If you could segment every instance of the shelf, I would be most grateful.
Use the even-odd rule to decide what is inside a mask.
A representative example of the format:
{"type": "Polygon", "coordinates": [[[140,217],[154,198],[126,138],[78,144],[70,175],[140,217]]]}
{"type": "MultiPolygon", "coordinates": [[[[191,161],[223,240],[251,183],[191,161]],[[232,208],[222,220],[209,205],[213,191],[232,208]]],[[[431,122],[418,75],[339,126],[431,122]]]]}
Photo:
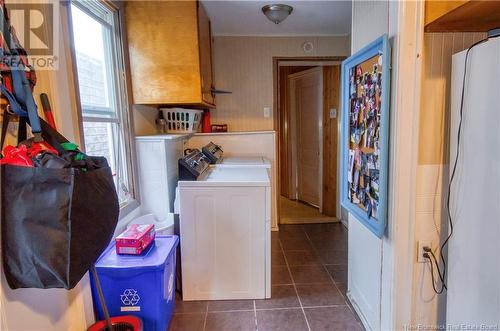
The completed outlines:
{"type": "Polygon", "coordinates": [[[482,1],[478,0],[458,1],[431,1],[427,0],[425,3],[425,32],[485,32],[500,27],[500,1],[482,1]]]}

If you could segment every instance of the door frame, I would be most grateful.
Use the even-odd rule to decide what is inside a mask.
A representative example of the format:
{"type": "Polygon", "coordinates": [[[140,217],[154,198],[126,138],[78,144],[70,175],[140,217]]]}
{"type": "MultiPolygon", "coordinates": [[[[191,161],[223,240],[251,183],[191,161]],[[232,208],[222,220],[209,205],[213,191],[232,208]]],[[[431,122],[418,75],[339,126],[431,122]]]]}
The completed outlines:
{"type": "MultiPolygon", "coordinates": [[[[318,197],[319,195],[318,207],[321,214],[323,211],[323,166],[323,148],[324,144],[323,133],[323,124],[324,102],[323,87],[324,89],[323,80],[323,68],[320,66],[312,68],[288,75],[287,80],[287,86],[289,94],[287,96],[289,100],[289,114],[293,116],[289,117],[294,120],[293,126],[289,124],[288,128],[295,128],[295,133],[298,134],[297,118],[298,112],[297,114],[296,102],[291,101],[293,96],[296,96],[295,92],[296,86],[296,80],[312,72],[319,71],[321,75],[320,84],[320,89],[322,92],[321,103],[318,116],[318,125],[319,129],[318,133],[319,137],[318,141],[319,155],[319,173],[321,174],[318,179],[318,197]]],[[[299,171],[298,154],[299,142],[297,138],[294,145],[292,140],[292,144],[291,148],[295,151],[294,158],[292,155],[292,174],[295,167],[295,176],[292,176],[295,183],[294,187],[295,189],[295,198],[298,199],[299,171]]],[[[289,188],[293,190],[292,184],[289,188]]]]}
{"type": "MultiPolygon", "coordinates": [[[[277,156],[276,159],[277,172],[276,185],[278,189],[278,202],[282,192],[281,188],[282,166],[282,160],[283,151],[288,149],[289,133],[286,126],[281,124],[283,122],[288,123],[289,118],[287,113],[282,110],[280,106],[280,101],[281,95],[280,91],[281,87],[280,80],[280,66],[340,66],[341,62],[347,57],[343,56],[325,56],[323,57],[273,57],[273,110],[273,128],[277,135],[275,148],[277,156]]],[[[335,189],[336,191],[336,210],[333,216],[340,220],[341,213],[340,202],[338,191],[338,182],[335,189]]],[[[339,141],[341,132],[340,129],[341,106],[339,101],[337,108],[337,135],[335,138],[339,141]]],[[[336,159],[339,160],[340,151],[339,146],[341,145],[337,144],[336,159]]],[[[280,209],[278,205],[277,211],[278,225],[280,217],[280,209]]],[[[336,174],[339,178],[339,169],[341,168],[337,166],[336,174]]],[[[322,196],[324,195],[325,187],[322,187],[323,192],[322,196]]],[[[339,91],[340,89],[340,76],[339,78],[339,91]]]]}

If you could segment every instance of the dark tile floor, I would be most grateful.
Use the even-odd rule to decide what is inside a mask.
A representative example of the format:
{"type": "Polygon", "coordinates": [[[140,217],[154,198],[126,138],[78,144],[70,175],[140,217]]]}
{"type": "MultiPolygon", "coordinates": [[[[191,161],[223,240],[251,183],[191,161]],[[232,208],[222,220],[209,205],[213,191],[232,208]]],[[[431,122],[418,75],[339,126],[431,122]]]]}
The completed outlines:
{"type": "Polygon", "coordinates": [[[347,230],[341,223],[329,223],[328,224],[280,225],[280,232],[272,232],[272,298],[265,300],[244,300],[189,302],[177,301],[174,315],[169,331],[279,331],[353,331],[364,330],[356,314],[347,302],[345,294],[347,279],[347,230]]]}

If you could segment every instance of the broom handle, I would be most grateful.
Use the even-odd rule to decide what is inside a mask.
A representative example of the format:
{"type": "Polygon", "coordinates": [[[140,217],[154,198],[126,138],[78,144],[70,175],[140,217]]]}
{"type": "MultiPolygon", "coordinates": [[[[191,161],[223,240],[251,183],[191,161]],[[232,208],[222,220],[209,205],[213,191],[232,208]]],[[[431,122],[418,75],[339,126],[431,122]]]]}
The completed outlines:
{"type": "Polygon", "coordinates": [[[104,296],[99,279],[97,273],[95,266],[96,265],[92,265],[91,270],[94,279],[98,294],[100,303],[104,314],[107,326],[108,331],[113,331],[113,328],[111,319],[105,301],[104,296]]]}
{"type": "Polygon", "coordinates": [[[48,97],[47,93],[43,93],[39,95],[41,100],[43,110],[47,121],[52,128],[56,130],[56,126],[52,111],[48,97]]]}

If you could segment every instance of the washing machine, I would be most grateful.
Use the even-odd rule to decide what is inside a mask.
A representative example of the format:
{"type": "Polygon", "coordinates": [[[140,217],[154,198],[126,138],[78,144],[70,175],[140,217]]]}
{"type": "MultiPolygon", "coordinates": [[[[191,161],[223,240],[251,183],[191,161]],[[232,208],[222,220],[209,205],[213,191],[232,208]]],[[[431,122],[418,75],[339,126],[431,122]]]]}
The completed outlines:
{"type": "Polygon", "coordinates": [[[265,166],[211,166],[209,158],[199,150],[193,150],[179,161],[179,180],[178,184],[182,264],[182,284],[183,300],[216,300],[259,299],[270,298],[271,294],[271,188],[268,170],[265,166]]]}

